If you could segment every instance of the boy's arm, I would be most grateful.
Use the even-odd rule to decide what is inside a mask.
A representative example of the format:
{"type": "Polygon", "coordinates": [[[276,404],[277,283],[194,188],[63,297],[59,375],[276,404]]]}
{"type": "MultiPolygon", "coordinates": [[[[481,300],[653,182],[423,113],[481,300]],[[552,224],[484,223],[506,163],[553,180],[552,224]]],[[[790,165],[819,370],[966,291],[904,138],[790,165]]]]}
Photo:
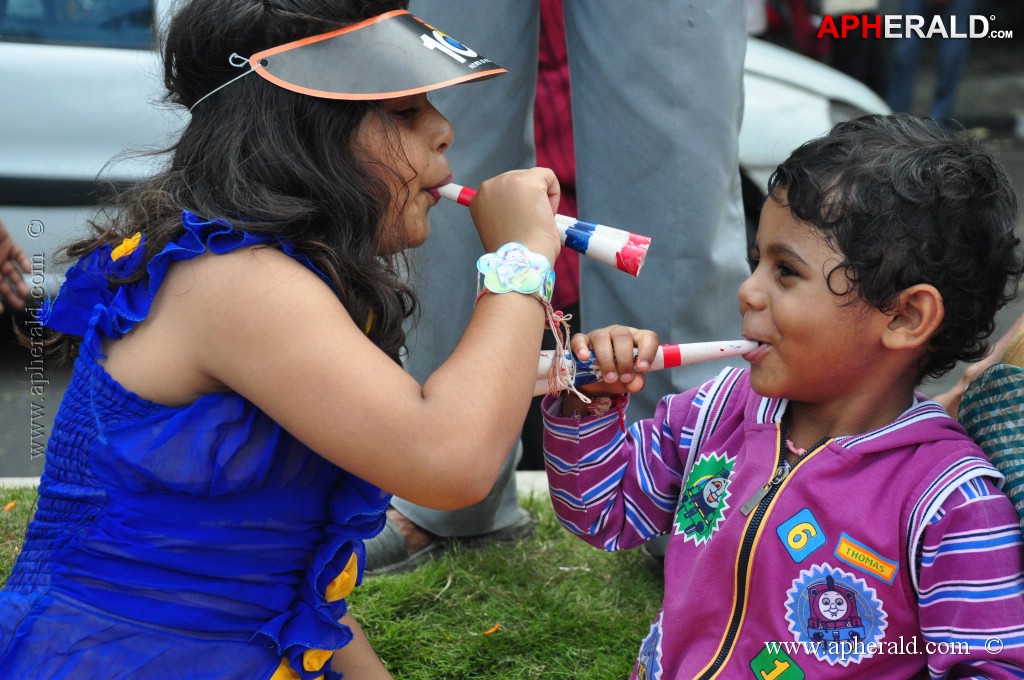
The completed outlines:
{"type": "Polygon", "coordinates": [[[680,436],[680,432],[692,431],[699,411],[694,402],[696,390],[666,397],[658,405],[654,418],[637,422],[624,433],[622,414],[615,405],[602,415],[561,418],[561,399],[548,396],[543,402],[545,463],[553,507],[562,524],[592,545],[608,550],[629,549],[669,530],[674,516],[688,449],[677,444],[690,438],[680,436]]]}
{"type": "Polygon", "coordinates": [[[1020,678],[1024,673],[1024,543],[1017,515],[1011,503],[987,478],[976,478],[962,486],[948,498],[924,530],[920,571],[919,617],[932,677],[1020,678]]]}

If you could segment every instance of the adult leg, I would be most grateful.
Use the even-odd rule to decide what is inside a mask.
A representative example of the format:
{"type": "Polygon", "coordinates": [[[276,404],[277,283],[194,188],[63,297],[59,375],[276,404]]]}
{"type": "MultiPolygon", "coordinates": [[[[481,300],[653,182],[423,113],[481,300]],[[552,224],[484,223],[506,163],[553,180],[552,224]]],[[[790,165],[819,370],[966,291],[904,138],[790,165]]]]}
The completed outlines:
{"type": "MultiPolygon", "coordinates": [[[[738,168],[738,135],[742,112],[742,76],[746,42],[744,0],[677,0],[639,11],[634,3],[565,3],[577,162],[577,207],[582,218],[653,237],[644,267],[637,279],[604,265],[581,257],[581,314],[589,328],[618,323],[657,330],[663,341],[675,343],[737,338],[740,332],[736,290],[747,275],[745,232],[738,168]]],[[[650,373],[648,387],[632,401],[631,418],[649,417],[661,395],[683,391],[714,374],[720,366],[698,366],[650,373]]]]}
{"type": "MultiPolygon", "coordinates": [[[[895,112],[911,112],[913,104],[913,94],[921,40],[916,36],[893,39],[889,51],[889,70],[886,101],[895,112]]],[[[904,16],[914,15],[919,16],[923,14],[925,7],[925,0],[904,0],[900,6],[900,13],[904,16]]]]}
{"type": "MultiPolygon", "coordinates": [[[[534,163],[532,113],[537,67],[538,21],[535,2],[522,0],[490,0],[485,3],[444,0],[412,0],[409,11],[506,68],[509,73],[490,80],[443,89],[429,96],[455,128],[455,142],[447,153],[456,183],[474,187],[484,180],[509,169],[531,167],[534,163]]],[[[431,211],[432,231],[427,243],[414,253],[414,274],[421,303],[420,320],[410,340],[407,369],[422,381],[451,354],[467,325],[474,303],[476,290],[475,261],[483,252],[467,208],[443,201],[431,211]]],[[[435,511],[395,498],[392,505],[415,525],[432,534],[444,537],[484,534],[523,524],[525,512],[518,505],[514,473],[520,449],[518,443],[511,453],[491,494],[479,504],[458,511],[435,511]]],[[[373,540],[367,544],[369,570],[379,567],[373,540]]],[[[487,394],[466,394],[467,399],[486,398],[487,394]]]]}
{"type": "MultiPolygon", "coordinates": [[[[746,44],[744,0],[701,0],[661,3],[658,10],[638,11],[632,3],[566,3],[566,18],[576,146],[578,208],[580,217],[653,237],[643,270],[637,280],[606,266],[581,257],[581,313],[590,329],[616,323],[657,330],[663,342],[679,343],[740,337],[736,290],[747,275],[745,227],[738,170],[738,136],[742,113],[742,75],[746,44]]],[[[665,394],[681,392],[712,375],[718,366],[698,366],[649,374],[647,388],[632,400],[631,419],[652,416],[657,401],[665,394]]],[[[657,558],[665,554],[665,540],[651,541],[645,548],[657,558]]]]}
{"type": "MultiPolygon", "coordinates": [[[[936,119],[950,118],[953,114],[959,85],[964,71],[970,48],[970,38],[948,38],[939,40],[935,93],[929,112],[929,116],[936,119]]],[[[951,0],[944,14],[944,19],[947,23],[947,27],[952,28],[954,22],[958,32],[963,33],[969,30],[969,19],[973,6],[973,0],[951,0]]]]}

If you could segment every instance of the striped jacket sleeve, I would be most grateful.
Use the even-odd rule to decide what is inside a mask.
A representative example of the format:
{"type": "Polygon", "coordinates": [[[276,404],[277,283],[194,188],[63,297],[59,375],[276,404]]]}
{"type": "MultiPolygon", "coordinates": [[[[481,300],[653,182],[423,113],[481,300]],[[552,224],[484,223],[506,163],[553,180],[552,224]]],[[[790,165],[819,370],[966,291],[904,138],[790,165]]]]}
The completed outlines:
{"type": "Polygon", "coordinates": [[[553,507],[560,523],[592,545],[611,551],[635,547],[670,530],[682,482],[685,478],[685,463],[705,387],[663,398],[657,407],[653,418],[636,422],[623,433],[620,424],[620,414],[613,408],[604,415],[579,418],[559,416],[562,399],[548,396],[542,403],[545,424],[544,443],[546,468],[553,507]]]}
{"type": "Polygon", "coordinates": [[[931,677],[984,678],[1024,678],[1024,542],[1015,509],[1005,495],[995,489],[990,478],[978,477],[963,484],[948,497],[926,526],[921,544],[920,570],[919,615],[931,677]]]}

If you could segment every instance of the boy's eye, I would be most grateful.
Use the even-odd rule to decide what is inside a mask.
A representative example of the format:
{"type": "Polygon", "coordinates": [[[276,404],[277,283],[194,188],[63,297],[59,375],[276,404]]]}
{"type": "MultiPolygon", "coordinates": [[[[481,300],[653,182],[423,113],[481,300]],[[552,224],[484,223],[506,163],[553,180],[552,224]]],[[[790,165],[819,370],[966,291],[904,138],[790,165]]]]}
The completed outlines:
{"type": "Polygon", "coordinates": [[[786,263],[785,262],[781,262],[777,264],[777,271],[780,276],[798,276],[797,272],[786,263]]]}
{"type": "Polygon", "coordinates": [[[756,245],[752,243],[748,249],[747,256],[747,262],[752,272],[757,266],[760,260],[760,252],[756,245]]]}

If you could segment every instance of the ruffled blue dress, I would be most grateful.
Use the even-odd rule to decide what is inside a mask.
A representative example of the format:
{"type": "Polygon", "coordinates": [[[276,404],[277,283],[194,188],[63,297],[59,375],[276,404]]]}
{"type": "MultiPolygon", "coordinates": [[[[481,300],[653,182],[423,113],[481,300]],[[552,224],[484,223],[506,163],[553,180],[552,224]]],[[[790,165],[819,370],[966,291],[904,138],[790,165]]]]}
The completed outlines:
{"type": "Polygon", "coordinates": [[[329,669],[330,652],[350,642],[351,630],[337,622],[347,609],[345,598],[360,579],[365,559],[363,541],[381,530],[390,495],[316,455],[243,397],[233,393],[205,395],[188,405],[175,408],[151,402],[121,387],[98,362],[102,338],[120,338],[145,318],[171,263],[209,252],[219,254],[258,244],[274,246],[319,273],[309,260],[275,237],[236,230],[223,220],[207,221],[185,211],[182,235],[147,262],[136,240],[93,251],[69,269],[64,287],[41,316],[48,327],[84,338],[49,441],[36,514],[28,528],[24,548],[0,596],[0,679],[104,678],[268,679],[341,677],[329,669]],[[145,265],[149,277],[111,290],[107,274],[124,275],[145,265]]]}

